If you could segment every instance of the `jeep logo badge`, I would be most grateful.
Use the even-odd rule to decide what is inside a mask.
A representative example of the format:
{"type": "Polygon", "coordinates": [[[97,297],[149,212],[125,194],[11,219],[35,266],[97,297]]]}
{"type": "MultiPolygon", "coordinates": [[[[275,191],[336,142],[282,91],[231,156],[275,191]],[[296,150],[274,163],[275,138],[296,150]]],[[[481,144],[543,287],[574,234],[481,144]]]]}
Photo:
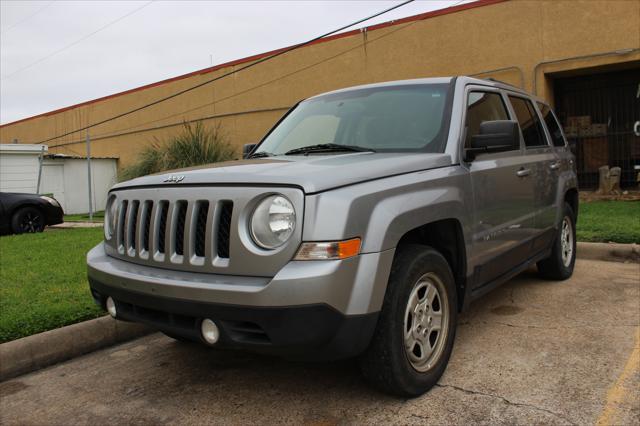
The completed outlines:
{"type": "Polygon", "coordinates": [[[178,183],[184,180],[185,176],[183,175],[171,175],[165,179],[164,180],[163,182],[168,183],[178,183]]]}

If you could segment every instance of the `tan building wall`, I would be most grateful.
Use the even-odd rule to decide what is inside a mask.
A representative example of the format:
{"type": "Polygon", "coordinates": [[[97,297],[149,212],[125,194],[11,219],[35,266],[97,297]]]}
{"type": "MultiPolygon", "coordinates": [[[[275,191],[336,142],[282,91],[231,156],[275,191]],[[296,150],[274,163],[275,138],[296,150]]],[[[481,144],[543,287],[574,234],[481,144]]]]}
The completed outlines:
{"type": "MultiPolygon", "coordinates": [[[[579,1],[575,0],[485,0],[358,31],[305,47],[165,102],[91,129],[92,153],[97,156],[118,157],[122,167],[132,162],[141,148],[155,139],[164,139],[179,131],[182,122],[205,118],[205,125],[220,122],[233,144],[239,147],[243,144],[257,141],[291,105],[303,98],[326,91],[359,84],[392,80],[435,76],[470,75],[491,76],[535,92],[552,100],[552,77],[599,66],[638,66],[640,62],[640,0],[579,1]]],[[[51,137],[106,119],[246,65],[250,61],[244,60],[184,76],[6,125],[0,127],[0,140],[5,144],[17,138],[20,143],[40,143],[51,137]]],[[[50,153],[82,154],[84,150],[84,131],[47,142],[50,153]]]]}

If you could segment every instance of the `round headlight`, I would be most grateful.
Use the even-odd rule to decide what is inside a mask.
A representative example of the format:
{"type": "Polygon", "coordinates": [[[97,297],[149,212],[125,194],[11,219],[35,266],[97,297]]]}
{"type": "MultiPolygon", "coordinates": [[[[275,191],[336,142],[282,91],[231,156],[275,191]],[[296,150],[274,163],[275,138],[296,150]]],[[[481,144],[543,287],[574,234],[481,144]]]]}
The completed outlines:
{"type": "Polygon", "coordinates": [[[117,209],[116,196],[112,195],[108,198],[105,210],[104,226],[104,230],[105,238],[110,239],[115,231],[117,215],[117,209]]]}
{"type": "Polygon", "coordinates": [[[290,201],[285,197],[281,195],[273,195],[266,198],[260,202],[254,211],[250,221],[250,227],[251,235],[255,243],[261,247],[267,249],[274,249],[281,246],[290,238],[294,231],[296,220],[294,207],[290,201]]]}

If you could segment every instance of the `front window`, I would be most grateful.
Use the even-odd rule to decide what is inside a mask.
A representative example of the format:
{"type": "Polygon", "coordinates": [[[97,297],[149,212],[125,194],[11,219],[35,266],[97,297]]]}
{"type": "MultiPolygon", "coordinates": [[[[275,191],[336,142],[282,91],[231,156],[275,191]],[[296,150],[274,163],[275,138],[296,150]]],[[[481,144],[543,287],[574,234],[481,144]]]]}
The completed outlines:
{"type": "Polygon", "coordinates": [[[254,154],[278,155],[300,153],[301,148],[322,144],[345,146],[358,150],[369,150],[379,152],[400,152],[404,151],[443,152],[445,143],[447,109],[450,84],[412,84],[396,86],[358,89],[321,96],[301,102],[267,137],[254,154]]]}

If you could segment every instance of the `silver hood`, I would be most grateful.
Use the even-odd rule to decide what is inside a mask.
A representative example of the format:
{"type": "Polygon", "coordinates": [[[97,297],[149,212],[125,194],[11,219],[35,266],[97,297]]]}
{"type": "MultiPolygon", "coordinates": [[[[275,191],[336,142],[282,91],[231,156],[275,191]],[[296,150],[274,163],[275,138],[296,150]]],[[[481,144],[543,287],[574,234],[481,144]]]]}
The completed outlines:
{"type": "Polygon", "coordinates": [[[348,154],[280,156],[269,158],[232,161],[167,172],[138,178],[118,184],[112,189],[120,189],[143,186],[169,185],[176,188],[181,185],[208,184],[287,185],[301,187],[306,194],[321,192],[334,188],[395,175],[452,165],[451,157],[446,154],[410,153],[374,153],[364,152],[348,154]],[[173,175],[173,182],[168,179],[173,175]]]}

